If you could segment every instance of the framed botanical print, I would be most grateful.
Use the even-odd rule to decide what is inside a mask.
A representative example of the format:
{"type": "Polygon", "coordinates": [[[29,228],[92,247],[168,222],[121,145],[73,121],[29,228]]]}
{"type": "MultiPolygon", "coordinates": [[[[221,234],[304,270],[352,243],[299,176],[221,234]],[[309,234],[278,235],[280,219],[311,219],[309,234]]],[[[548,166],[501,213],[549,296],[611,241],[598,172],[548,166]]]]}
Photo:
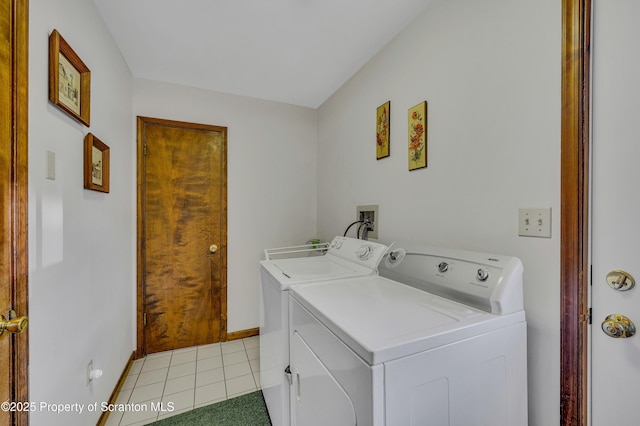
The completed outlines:
{"type": "Polygon", "coordinates": [[[90,70],[78,56],[57,30],[53,30],[49,38],[49,98],[52,103],[64,111],[76,120],[87,126],[90,126],[90,70]]]}
{"type": "Polygon", "coordinates": [[[390,119],[390,100],[377,108],[376,117],[376,159],[381,159],[390,155],[390,125],[389,127],[390,119]]]}
{"type": "Polygon", "coordinates": [[[110,189],[110,148],[91,133],[88,133],[84,139],[84,188],[102,192],[109,193],[110,189]]]}
{"type": "Polygon", "coordinates": [[[425,101],[413,107],[408,110],[408,167],[409,171],[427,167],[427,102],[425,101]]]}

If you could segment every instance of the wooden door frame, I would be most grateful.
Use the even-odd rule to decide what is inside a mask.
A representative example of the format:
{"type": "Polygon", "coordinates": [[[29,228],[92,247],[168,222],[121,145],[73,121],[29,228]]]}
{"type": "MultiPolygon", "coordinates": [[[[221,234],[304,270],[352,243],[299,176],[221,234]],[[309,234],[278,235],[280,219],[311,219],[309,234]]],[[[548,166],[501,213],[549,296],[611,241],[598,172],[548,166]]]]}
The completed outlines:
{"type": "Polygon", "coordinates": [[[591,0],[562,0],[562,86],[561,145],[561,298],[560,327],[561,331],[560,354],[560,425],[565,426],[583,426],[587,424],[588,414],[588,327],[590,320],[588,300],[589,260],[589,162],[590,140],[590,50],[591,28],[591,0]]]}
{"type": "MultiPolygon", "coordinates": [[[[10,0],[10,16],[1,19],[8,18],[10,30],[10,61],[1,66],[10,68],[10,105],[3,105],[10,110],[11,122],[2,124],[2,135],[9,134],[8,140],[2,141],[1,155],[6,158],[10,168],[9,194],[5,200],[9,213],[7,245],[13,249],[9,260],[9,282],[2,283],[2,288],[10,291],[11,307],[1,306],[2,310],[12,308],[20,315],[28,316],[28,185],[28,46],[29,0],[10,0]]],[[[8,363],[10,370],[10,383],[12,400],[25,402],[29,400],[28,383],[29,348],[28,341],[28,329],[24,334],[3,336],[12,340],[12,353],[7,355],[12,359],[8,363]]],[[[14,424],[26,425],[29,421],[29,412],[15,412],[14,424]]]]}
{"type": "Polygon", "coordinates": [[[144,185],[145,169],[145,153],[143,123],[152,123],[206,130],[217,130],[223,132],[223,149],[221,154],[223,171],[222,182],[223,191],[222,198],[222,232],[219,250],[223,271],[221,271],[222,278],[220,292],[220,341],[228,340],[227,324],[227,203],[227,128],[223,127],[203,124],[191,123],[149,117],[137,116],[137,123],[137,293],[137,345],[135,357],[140,358],[144,356],[145,341],[144,324],[144,302],[145,298],[144,289],[145,236],[144,209],[145,189],[144,185]]]}

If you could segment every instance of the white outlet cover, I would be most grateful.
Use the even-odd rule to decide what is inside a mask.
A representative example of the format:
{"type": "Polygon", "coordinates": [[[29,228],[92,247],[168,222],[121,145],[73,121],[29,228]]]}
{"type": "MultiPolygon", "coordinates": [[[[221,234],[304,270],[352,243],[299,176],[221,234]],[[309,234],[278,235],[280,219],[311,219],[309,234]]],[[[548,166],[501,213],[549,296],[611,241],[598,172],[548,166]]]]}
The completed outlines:
{"type": "Polygon", "coordinates": [[[519,208],[518,227],[518,235],[523,236],[551,238],[551,208],[519,208]]]}

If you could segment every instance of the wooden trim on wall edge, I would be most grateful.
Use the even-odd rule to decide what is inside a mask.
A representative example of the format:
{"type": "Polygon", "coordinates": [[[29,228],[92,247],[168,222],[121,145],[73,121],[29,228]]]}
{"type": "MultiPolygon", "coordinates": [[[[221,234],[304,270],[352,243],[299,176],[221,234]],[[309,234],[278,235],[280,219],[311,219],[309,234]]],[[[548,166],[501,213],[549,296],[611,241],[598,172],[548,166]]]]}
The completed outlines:
{"type": "Polygon", "coordinates": [[[143,205],[141,201],[145,198],[142,172],[144,168],[143,141],[144,120],[137,116],[137,124],[136,133],[137,137],[136,144],[137,148],[136,161],[136,168],[137,172],[136,181],[137,190],[136,215],[136,228],[137,232],[136,245],[136,305],[137,309],[136,318],[136,335],[137,339],[136,354],[136,359],[142,358],[144,354],[145,341],[144,340],[144,326],[143,322],[144,308],[144,288],[143,284],[144,276],[144,237],[142,217],[144,216],[143,205]]]}
{"type": "MultiPolygon", "coordinates": [[[[11,196],[12,210],[11,229],[14,254],[11,260],[12,276],[15,281],[14,309],[21,315],[29,316],[29,297],[28,280],[29,274],[28,259],[28,118],[29,66],[28,62],[29,52],[29,0],[11,0],[11,56],[12,76],[11,80],[12,102],[11,108],[13,131],[11,136],[12,156],[12,192],[11,196]]],[[[22,336],[11,335],[15,345],[13,362],[16,367],[13,383],[16,401],[29,401],[29,330],[22,336]]],[[[17,411],[15,419],[16,424],[29,425],[29,411],[17,411]]]]}
{"type": "Polygon", "coordinates": [[[561,335],[560,360],[560,426],[586,426],[588,412],[587,401],[588,343],[587,339],[588,315],[588,269],[589,145],[589,110],[590,62],[591,0],[562,0],[562,95],[561,130],[561,303],[560,322],[561,335]]]}
{"type": "MultiPolygon", "coordinates": [[[[109,404],[114,404],[132,366],[133,362],[135,358],[136,351],[134,350],[130,356],[126,365],[108,401],[109,404]]],[[[104,411],[98,421],[96,426],[104,426],[106,423],[109,415],[109,411],[104,411]]]]}

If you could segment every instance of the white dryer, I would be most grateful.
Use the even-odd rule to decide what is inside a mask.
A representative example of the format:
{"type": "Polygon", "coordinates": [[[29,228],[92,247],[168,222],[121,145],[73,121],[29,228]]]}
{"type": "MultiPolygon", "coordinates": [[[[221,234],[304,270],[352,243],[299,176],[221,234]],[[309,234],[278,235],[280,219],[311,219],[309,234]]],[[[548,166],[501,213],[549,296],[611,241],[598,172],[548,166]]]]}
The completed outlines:
{"type": "MultiPolygon", "coordinates": [[[[290,393],[291,377],[289,371],[289,314],[288,293],[290,287],[304,283],[328,281],[340,278],[363,276],[377,274],[377,268],[388,247],[382,244],[363,240],[336,236],[321,256],[301,257],[280,259],[271,257],[269,253],[284,254],[300,251],[295,247],[265,250],[266,259],[260,262],[261,290],[260,355],[260,378],[262,391],[273,426],[290,425],[290,393]]],[[[311,247],[311,252],[317,252],[318,248],[311,247]]],[[[305,254],[308,249],[301,249],[305,254]]]]}
{"type": "Polygon", "coordinates": [[[407,246],[390,252],[380,266],[380,275],[337,280],[317,285],[312,284],[297,286],[290,291],[291,372],[292,376],[291,407],[291,424],[300,426],[349,425],[510,426],[527,426],[527,388],[526,325],[523,307],[522,264],[518,258],[455,250],[407,246]]]}

